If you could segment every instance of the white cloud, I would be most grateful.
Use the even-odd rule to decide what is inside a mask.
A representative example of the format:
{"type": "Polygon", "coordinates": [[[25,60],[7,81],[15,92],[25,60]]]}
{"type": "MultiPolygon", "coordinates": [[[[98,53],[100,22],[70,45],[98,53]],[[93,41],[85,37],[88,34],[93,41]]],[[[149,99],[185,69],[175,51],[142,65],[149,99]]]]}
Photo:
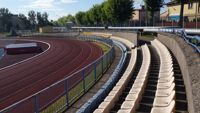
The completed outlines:
{"type": "Polygon", "coordinates": [[[32,10],[40,12],[47,12],[49,15],[49,19],[52,20],[50,19],[54,20],[58,19],[58,18],[69,14],[69,12],[68,12],[63,8],[60,7],[60,5],[65,4],[69,4],[78,2],[78,0],[29,0],[28,4],[24,5],[23,8],[20,8],[24,10],[23,11],[21,10],[17,12],[26,12],[30,10],[32,10]]]}
{"type": "Polygon", "coordinates": [[[70,3],[75,3],[79,1],[75,0],[60,0],[61,3],[65,3],[69,4],[70,3]]]}
{"type": "Polygon", "coordinates": [[[37,0],[32,2],[28,5],[26,6],[25,7],[25,8],[38,9],[49,9],[54,8],[54,0],[37,0]]]}

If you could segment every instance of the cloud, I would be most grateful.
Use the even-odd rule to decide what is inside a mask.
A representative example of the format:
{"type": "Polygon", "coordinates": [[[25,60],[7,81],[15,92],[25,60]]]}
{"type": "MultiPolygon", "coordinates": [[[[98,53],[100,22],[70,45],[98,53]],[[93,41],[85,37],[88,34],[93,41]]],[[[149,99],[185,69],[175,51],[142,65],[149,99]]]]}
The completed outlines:
{"type": "Polygon", "coordinates": [[[25,8],[38,9],[49,9],[54,8],[54,0],[37,0],[32,2],[28,5],[26,6],[25,7],[25,8]]]}
{"type": "Polygon", "coordinates": [[[58,18],[69,14],[69,12],[67,12],[64,8],[60,7],[64,4],[78,3],[77,2],[79,1],[77,0],[29,0],[29,2],[26,2],[29,4],[24,5],[23,8],[20,9],[24,9],[23,11],[21,10],[23,12],[30,10],[32,10],[40,12],[47,12],[49,15],[49,19],[52,20],[50,19],[54,20],[58,19],[58,18]]]}
{"type": "Polygon", "coordinates": [[[75,0],[60,0],[61,3],[65,3],[69,4],[70,3],[75,3],[79,1],[75,0]]]}

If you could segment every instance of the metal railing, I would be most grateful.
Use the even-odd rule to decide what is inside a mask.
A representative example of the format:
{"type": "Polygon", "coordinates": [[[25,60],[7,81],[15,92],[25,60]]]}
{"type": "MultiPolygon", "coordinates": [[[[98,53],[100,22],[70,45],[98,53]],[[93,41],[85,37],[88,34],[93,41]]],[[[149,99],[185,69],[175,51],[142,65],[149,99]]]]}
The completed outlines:
{"type": "Polygon", "coordinates": [[[109,51],[99,58],[90,64],[78,71],[55,83],[36,93],[24,99],[13,104],[1,110],[0,109],[0,113],[14,113],[18,112],[23,113],[50,113],[62,112],[64,111],[75,102],[91,88],[101,77],[111,64],[112,63],[115,56],[115,53],[112,40],[108,39],[104,39],[100,37],[92,36],[82,36],[78,37],[72,38],[69,39],[82,40],[86,40],[98,42],[102,42],[110,46],[110,47],[109,51]]]}
{"type": "Polygon", "coordinates": [[[199,42],[200,44],[199,38],[194,38],[194,36],[187,35],[189,34],[196,35],[200,35],[200,29],[185,29],[170,27],[162,27],[158,26],[153,27],[149,26],[150,27],[108,27],[107,29],[104,27],[72,27],[72,29],[76,29],[89,30],[100,30],[105,32],[110,30],[114,30],[118,31],[122,30],[135,31],[141,30],[145,32],[164,32],[176,34],[180,36],[185,40],[187,44],[191,45],[199,54],[200,52],[200,46],[199,42]],[[197,40],[197,43],[193,43],[192,40],[193,39],[197,40]]]}
{"type": "MultiPolygon", "coordinates": [[[[167,28],[169,29],[165,28],[160,28],[156,29],[144,29],[144,31],[149,32],[164,32],[176,34],[183,38],[187,44],[191,45],[196,51],[196,52],[200,53],[200,42],[199,38],[195,38],[195,36],[187,35],[186,31],[183,29],[167,28]],[[192,38],[193,39],[198,41],[195,43],[192,42],[192,38]]],[[[198,31],[199,30],[191,30],[189,31],[194,33],[198,31]]]]}
{"type": "Polygon", "coordinates": [[[4,48],[0,48],[0,59],[4,56],[5,52],[4,48]]]}
{"type": "Polygon", "coordinates": [[[121,73],[123,68],[125,64],[125,61],[127,57],[127,49],[124,44],[121,44],[123,43],[117,41],[113,41],[115,45],[119,47],[121,51],[121,57],[119,62],[112,74],[104,85],[99,89],[97,93],[84,104],[76,113],[89,113],[93,112],[104,99],[107,95],[112,89],[121,76],[120,73],[121,73]]]}

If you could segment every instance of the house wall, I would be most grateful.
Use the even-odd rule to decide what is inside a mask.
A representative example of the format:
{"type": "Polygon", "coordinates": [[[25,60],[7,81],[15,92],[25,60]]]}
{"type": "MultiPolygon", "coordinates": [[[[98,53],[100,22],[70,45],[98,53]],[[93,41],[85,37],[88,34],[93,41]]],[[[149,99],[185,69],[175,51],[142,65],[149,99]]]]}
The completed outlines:
{"type": "Polygon", "coordinates": [[[139,20],[139,10],[134,11],[134,14],[132,16],[132,20],[137,21],[139,20]]]}
{"type": "MultiPolygon", "coordinates": [[[[190,10],[187,3],[186,5],[185,3],[184,8],[184,16],[195,16],[196,12],[196,9],[198,7],[200,5],[198,4],[199,3],[193,3],[193,6],[190,10]],[[196,6],[196,4],[197,4],[197,7],[196,6]]],[[[175,5],[171,6],[168,6],[168,8],[169,16],[180,15],[180,5],[175,5]]],[[[200,12],[197,13],[200,15],[200,12]]]]}

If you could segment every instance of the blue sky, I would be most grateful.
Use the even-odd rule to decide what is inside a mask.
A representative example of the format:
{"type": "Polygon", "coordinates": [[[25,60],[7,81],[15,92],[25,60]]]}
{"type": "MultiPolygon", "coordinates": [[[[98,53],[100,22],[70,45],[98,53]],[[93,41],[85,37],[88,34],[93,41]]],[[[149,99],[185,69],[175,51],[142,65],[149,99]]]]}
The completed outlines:
{"type": "MultiPolygon", "coordinates": [[[[15,14],[22,13],[26,15],[27,15],[27,12],[31,10],[42,12],[48,12],[49,16],[49,18],[55,20],[60,17],[70,14],[74,15],[75,14],[79,11],[85,11],[92,7],[95,4],[99,4],[103,2],[105,0],[0,0],[0,8],[5,7],[3,8],[8,8],[10,11],[11,12],[15,14]]],[[[142,5],[142,0],[135,0],[136,7],[140,6],[141,3],[142,5]]],[[[166,0],[167,3],[170,0],[166,0]]]]}

